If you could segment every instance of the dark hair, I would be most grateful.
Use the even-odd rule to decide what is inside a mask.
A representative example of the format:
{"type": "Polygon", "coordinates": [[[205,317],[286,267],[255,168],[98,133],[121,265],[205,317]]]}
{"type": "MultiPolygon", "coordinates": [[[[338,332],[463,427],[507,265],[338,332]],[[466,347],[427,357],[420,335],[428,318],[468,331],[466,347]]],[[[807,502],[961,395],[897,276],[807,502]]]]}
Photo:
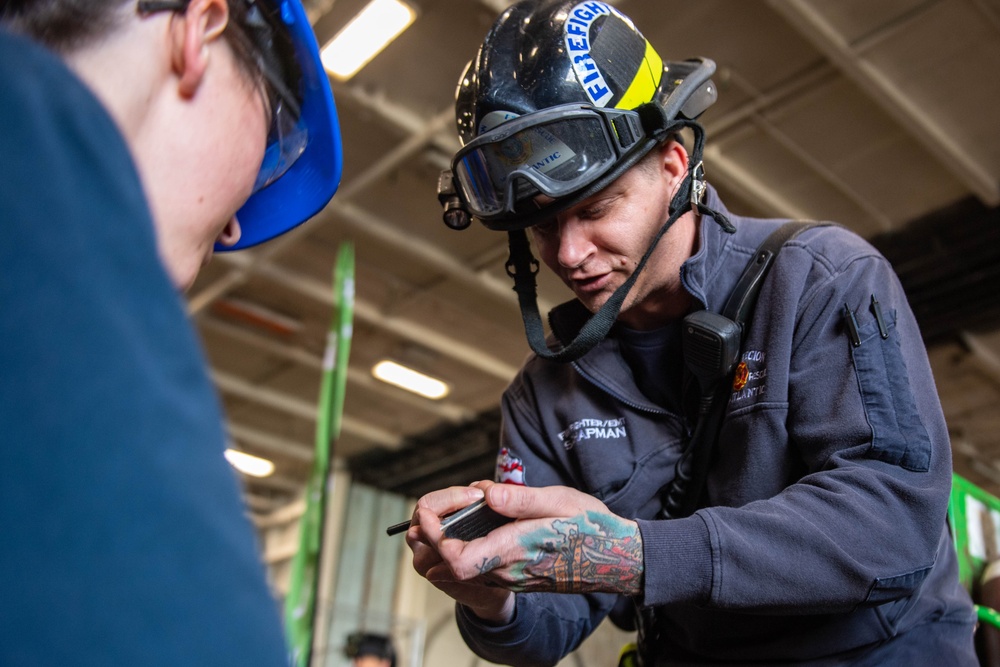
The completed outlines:
{"type": "Polygon", "coordinates": [[[0,21],[11,31],[25,35],[60,53],[67,53],[84,46],[106,34],[119,23],[118,10],[127,0],[6,0],[0,9],[0,21]]]}
{"type": "MultiPolygon", "coordinates": [[[[87,46],[100,39],[116,28],[124,21],[125,15],[122,9],[125,5],[136,6],[136,0],[0,0],[0,23],[9,30],[26,36],[61,54],[65,54],[87,46]]],[[[230,17],[224,35],[232,49],[240,69],[256,84],[262,84],[262,76],[252,42],[246,35],[247,4],[245,0],[228,0],[230,17]]]]}
{"type": "Polygon", "coordinates": [[[369,656],[385,659],[395,665],[395,653],[392,643],[391,638],[385,635],[357,632],[349,635],[345,649],[345,654],[350,658],[369,656]]]}

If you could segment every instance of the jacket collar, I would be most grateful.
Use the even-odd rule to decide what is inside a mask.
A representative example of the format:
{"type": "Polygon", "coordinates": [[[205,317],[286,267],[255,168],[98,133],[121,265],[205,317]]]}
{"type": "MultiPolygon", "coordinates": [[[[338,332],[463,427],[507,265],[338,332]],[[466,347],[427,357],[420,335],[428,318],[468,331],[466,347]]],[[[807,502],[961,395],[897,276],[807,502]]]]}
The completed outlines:
{"type": "Polygon", "coordinates": [[[682,285],[691,294],[701,307],[717,312],[721,311],[734,282],[725,279],[725,274],[732,273],[737,277],[743,268],[742,260],[731,260],[732,251],[745,229],[742,218],[729,212],[721,200],[715,188],[709,185],[706,192],[706,205],[728,217],[737,230],[735,234],[726,233],[716,222],[711,215],[703,214],[700,219],[698,248],[694,255],[682,264],[680,274],[682,285]],[[735,262],[739,264],[734,271],[728,271],[729,265],[735,262]]]}

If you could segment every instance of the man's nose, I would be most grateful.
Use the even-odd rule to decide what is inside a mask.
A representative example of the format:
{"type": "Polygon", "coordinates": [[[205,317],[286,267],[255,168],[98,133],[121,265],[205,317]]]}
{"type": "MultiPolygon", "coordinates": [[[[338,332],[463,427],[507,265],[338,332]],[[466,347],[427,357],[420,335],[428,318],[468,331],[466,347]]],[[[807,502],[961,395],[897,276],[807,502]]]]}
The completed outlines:
{"type": "Polygon", "coordinates": [[[560,222],[559,231],[559,249],[557,258],[560,264],[567,268],[575,268],[581,266],[593,251],[594,245],[590,237],[588,225],[584,224],[577,218],[572,217],[560,222]]]}

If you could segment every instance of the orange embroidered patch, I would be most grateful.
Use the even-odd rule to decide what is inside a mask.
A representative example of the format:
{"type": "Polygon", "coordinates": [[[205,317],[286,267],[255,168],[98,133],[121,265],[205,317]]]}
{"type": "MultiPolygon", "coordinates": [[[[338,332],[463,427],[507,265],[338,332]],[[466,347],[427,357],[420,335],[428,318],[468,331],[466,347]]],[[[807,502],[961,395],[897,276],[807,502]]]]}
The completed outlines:
{"type": "Polygon", "coordinates": [[[749,378],[749,371],[746,362],[741,361],[736,369],[733,382],[733,389],[737,391],[741,390],[746,384],[749,378]]]}

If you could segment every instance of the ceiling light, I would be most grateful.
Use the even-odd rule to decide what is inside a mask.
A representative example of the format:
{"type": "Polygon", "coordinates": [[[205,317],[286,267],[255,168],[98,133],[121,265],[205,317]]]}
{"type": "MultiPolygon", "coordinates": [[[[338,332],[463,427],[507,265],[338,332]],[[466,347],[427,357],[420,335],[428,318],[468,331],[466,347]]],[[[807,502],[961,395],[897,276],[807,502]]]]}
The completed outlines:
{"type": "Polygon", "coordinates": [[[244,452],[232,449],[226,449],[224,453],[226,458],[234,468],[243,473],[255,477],[267,477],[273,473],[275,467],[273,462],[269,460],[248,454],[244,452]]]}
{"type": "Polygon", "coordinates": [[[358,14],[323,48],[321,56],[324,66],[329,73],[340,80],[347,80],[378,54],[386,46],[409,26],[415,20],[415,12],[411,7],[399,0],[373,0],[358,14]]]}
{"type": "Polygon", "coordinates": [[[375,365],[372,369],[373,376],[385,382],[431,399],[440,399],[446,396],[450,390],[449,386],[442,381],[391,361],[384,360],[375,365]]]}

